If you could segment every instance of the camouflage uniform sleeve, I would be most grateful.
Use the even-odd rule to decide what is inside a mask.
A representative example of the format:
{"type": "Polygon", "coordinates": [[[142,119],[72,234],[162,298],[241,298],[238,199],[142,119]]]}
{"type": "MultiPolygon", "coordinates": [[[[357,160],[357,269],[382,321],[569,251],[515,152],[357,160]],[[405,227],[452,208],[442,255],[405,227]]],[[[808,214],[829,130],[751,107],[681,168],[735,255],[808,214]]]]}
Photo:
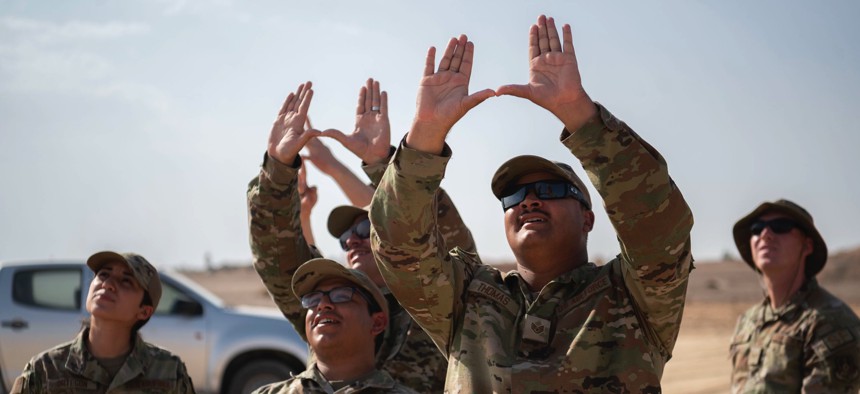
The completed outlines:
{"type": "Polygon", "coordinates": [[[688,278],[692,265],[690,238],[693,219],[690,209],[668,172],[666,163],[660,154],[624,123],[617,119],[605,108],[598,104],[600,122],[590,123],[572,134],[565,130],[561,137],[562,141],[581,162],[590,179],[603,199],[607,214],[616,231],[621,248],[621,273],[641,319],[645,322],[650,341],[661,344],[666,355],[670,355],[676,340],[684,304],[688,278]]]}
{"type": "Polygon", "coordinates": [[[370,185],[375,189],[379,184],[396,150],[392,145],[389,150],[389,154],[386,159],[377,163],[371,164],[367,164],[362,161],[362,169],[370,181],[370,185]]]}
{"type": "Polygon", "coordinates": [[[30,360],[25,367],[21,374],[14,382],[10,394],[36,394],[45,392],[42,383],[34,365],[34,360],[30,360]]]}
{"type": "MultiPolygon", "coordinates": [[[[445,241],[447,248],[452,249],[456,247],[473,254],[477,254],[476,244],[469,229],[463,221],[453,201],[448,194],[443,188],[439,188],[436,194],[437,201],[436,204],[439,230],[445,241]]],[[[376,188],[379,184],[388,165],[395,152],[395,148],[391,147],[388,159],[376,164],[362,164],[362,168],[370,180],[372,187],[376,188]]]]}
{"type": "Polygon", "coordinates": [[[185,365],[183,361],[179,360],[179,367],[177,373],[177,392],[181,394],[196,394],[192,381],[188,373],[185,365]]]}
{"type": "Polygon", "coordinates": [[[299,300],[292,291],[291,284],[292,277],[299,265],[306,261],[320,256],[316,249],[307,244],[302,233],[299,212],[301,207],[297,189],[297,170],[302,165],[300,157],[290,167],[266,155],[260,174],[249,183],[247,194],[249,221],[250,243],[254,259],[254,267],[280,310],[293,325],[298,333],[304,337],[304,311],[299,300]]]}
{"type": "Polygon", "coordinates": [[[804,350],[804,371],[802,393],[860,393],[860,327],[856,317],[833,314],[821,317],[812,328],[812,340],[808,349],[804,350]]]}
{"type": "Polygon", "coordinates": [[[389,289],[443,352],[447,356],[451,337],[453,316],[464,291],[469,265],[453,259],[447,252],[446,245],[437,225],[437,200],[435,196],[451,153],[447,144],[440,157],[410,149],[401,144],[374,195],[370,213],[372,226],[371,237],[373,251],[389,289]]]}

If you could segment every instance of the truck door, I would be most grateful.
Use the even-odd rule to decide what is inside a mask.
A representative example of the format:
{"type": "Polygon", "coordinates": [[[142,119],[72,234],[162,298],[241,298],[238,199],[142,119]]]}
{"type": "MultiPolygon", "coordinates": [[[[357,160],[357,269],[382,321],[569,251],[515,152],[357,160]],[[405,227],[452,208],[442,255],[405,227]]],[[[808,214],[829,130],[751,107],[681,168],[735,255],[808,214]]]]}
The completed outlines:
{"type": "Polygon", "coordinates": [[[6,266],[7,271],[0,279],[0,289],[11,289],[11,299],[6,293],[0,299],[0,356],[3,368],[2,374],[8,388],[20,373],[29,359],[39,353],[62,343],[71,341],[81,329],[83,320],[87,315],[82,305],[83,299],[88,289],[83,286],[83,266],[71,266],[29,265],[25,267],[6,266]]]}
{"type": "Polygon", "coordinates": [[[204,392],[215,389],[208,386],[207,365],[209,344],[208,346],[207,325],[202,306],[184,291],[162,275],[162,296],[157,309],[150,321],[141,329],[141,335],[144,340],[171,351],[182,359],[193,382],[198,391],[204,392]]]}

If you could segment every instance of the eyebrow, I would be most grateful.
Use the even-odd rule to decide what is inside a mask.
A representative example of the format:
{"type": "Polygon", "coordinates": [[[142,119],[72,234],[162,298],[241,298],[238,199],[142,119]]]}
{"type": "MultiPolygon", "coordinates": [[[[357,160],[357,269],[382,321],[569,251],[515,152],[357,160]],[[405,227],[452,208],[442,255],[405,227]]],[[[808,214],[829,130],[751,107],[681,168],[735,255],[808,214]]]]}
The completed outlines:
{"type": "MultiPolygon", "coordinates": [[[[119,267],[122,271],[122,275],[125,277],[134,277],[133,273],[129,268],[125,267],[119,267]]],[[[106,271],[113,272],[113,270],[111,266],[107,264],[106,265],[99,269],[99,271],[106,271]]]]}

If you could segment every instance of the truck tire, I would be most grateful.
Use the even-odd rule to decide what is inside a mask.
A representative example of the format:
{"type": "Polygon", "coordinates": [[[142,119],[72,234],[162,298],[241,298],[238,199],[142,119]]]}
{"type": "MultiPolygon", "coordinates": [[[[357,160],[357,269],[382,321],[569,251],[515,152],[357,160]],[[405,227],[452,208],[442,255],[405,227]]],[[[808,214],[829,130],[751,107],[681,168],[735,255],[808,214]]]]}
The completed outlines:
{"type": "Polygon", "coordinates": [[[295,372],[286,364],[277,360],[267,359],[251,361],[238,369],[233,376],[229,379],[230,383],[227,393],[248,394],[260,387],[272,383],[286,380],[291,377],[291,372],[295,372]]]}

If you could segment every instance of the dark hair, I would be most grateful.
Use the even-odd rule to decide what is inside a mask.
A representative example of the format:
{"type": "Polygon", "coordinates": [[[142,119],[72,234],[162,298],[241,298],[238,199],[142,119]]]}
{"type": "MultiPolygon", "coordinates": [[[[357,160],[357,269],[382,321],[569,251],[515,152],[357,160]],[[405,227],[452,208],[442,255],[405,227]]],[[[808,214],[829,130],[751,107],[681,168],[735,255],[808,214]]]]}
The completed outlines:
{"type": "MultiPolygon", "coordinates": [[[[133,326],[131,332],[133,339],[138,332],[150,319],[152,315],[151,315],[144,320],[138,320],[133,326]]],[[[140,306],[153,306],[152,300],[148,291],[144,291],[143,299],[142,300],[140,306]]],[[[155,312],[153,309],[153,314],[155,312]]]]}
{"type": "MultiPolygon", "coordinates": [[[[357,286],[355,288],[363,297],[367,302],[368,308],[368,312],[371,316],[375,313],[382,312],[382,309],[375,299],[368,291],[363,288],[357,286]]],[[[383,344],[385,330],[376,335],[374,339],[375,346],[374,353],[378,353],[383,344]]]]}

